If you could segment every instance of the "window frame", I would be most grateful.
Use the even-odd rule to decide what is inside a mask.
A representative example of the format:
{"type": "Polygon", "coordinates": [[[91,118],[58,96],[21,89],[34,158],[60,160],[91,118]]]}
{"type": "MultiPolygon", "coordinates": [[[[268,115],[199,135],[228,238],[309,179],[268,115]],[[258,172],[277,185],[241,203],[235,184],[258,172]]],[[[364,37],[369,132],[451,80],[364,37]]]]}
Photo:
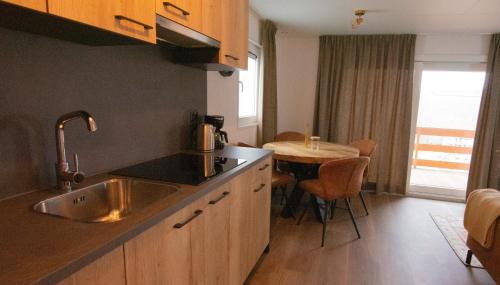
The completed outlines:
{"type": "Polygon", "coordinates": [[[256,112],[254,116],[240,117],[239,111],[240,105],[240,101],[239,99],[242,82],[240,79],[238,73],[238,127],[240,128],[258,125],[259,119],[260,100],[261,70],[261,66],[262,62],[261,57],[261,47],[252,42],[249,42],[248,58],[257,59],[257,65],[256,70],[257,68],[256,81],[255,92],[256,92],[255,96],[256,112]]]}

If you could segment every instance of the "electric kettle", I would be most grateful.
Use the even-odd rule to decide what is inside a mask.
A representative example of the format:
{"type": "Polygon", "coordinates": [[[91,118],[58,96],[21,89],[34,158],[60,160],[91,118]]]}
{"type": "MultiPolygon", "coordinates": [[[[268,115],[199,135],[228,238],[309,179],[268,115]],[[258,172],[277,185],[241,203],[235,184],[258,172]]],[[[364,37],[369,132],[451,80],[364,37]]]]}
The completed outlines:
{"type": "Polygon", "coordinates": [[[197,150],[203,152],[210,152],[214,151],[215,145],[215,132],[216,128],[213,125],[205,123],[203,123],[198,125],[197,130],[197,150]]]}

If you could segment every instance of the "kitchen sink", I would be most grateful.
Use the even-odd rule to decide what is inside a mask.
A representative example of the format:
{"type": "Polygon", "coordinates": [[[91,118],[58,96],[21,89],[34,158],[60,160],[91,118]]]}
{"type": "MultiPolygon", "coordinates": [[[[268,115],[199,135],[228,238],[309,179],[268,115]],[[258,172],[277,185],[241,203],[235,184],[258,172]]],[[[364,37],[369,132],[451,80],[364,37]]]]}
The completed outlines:
{"type": "Polygon", "coordinates": [[[40,202],[33,207],[36,212],[57,216],[84,222],[113,222],[121,220],[135,211],[142,209],[153,203],[178,191],[177,187],[161,183],[149,182],[140,180],[120,178],[114,178],[48,199],[40,202]]]}

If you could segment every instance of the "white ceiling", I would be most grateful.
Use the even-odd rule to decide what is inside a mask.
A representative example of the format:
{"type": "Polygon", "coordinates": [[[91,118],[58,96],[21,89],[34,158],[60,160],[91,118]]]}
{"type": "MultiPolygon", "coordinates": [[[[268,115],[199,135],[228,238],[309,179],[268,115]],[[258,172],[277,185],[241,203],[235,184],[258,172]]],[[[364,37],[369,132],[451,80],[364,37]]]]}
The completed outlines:
{"type": "Polygon", "coordinates": [[[270,19],[279,25],[281,31],[288,33],[310,35],[338,34],[407,33],[425,34],[444,33],[476,33],[485,34],[500,32],[500,0],[250,0],[251,7],[264,19],[270,19]],[[351,22],[354,17],[354,10],[359,8],[366,9],[365,21],[362,26],[355,30],[351,29],[351,22]]]}

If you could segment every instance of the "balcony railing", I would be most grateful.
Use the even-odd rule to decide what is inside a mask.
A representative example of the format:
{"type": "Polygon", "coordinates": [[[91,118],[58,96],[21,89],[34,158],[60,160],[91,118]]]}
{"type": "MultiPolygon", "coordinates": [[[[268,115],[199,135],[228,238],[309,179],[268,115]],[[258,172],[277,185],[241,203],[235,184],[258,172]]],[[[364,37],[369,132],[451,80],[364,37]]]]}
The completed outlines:
{"type": "Polygon", "coordinates": [[[429,159],[423,159],[419,158],[419,152],[425,151],[426,152],[434,152],[456,154],[465,154],[472,155],[472,147],[458,146],[439,144],[435,144],[421,143],[421,137],[426,136],[449,137],[473,139],[476,132],[471,130],[448,129],[437,128],[417,127],[416,132],[414,155],[412,166],[414,168],[418,166],[458,170],[469,170],[470,163],[457,162],[429,159]]]}

